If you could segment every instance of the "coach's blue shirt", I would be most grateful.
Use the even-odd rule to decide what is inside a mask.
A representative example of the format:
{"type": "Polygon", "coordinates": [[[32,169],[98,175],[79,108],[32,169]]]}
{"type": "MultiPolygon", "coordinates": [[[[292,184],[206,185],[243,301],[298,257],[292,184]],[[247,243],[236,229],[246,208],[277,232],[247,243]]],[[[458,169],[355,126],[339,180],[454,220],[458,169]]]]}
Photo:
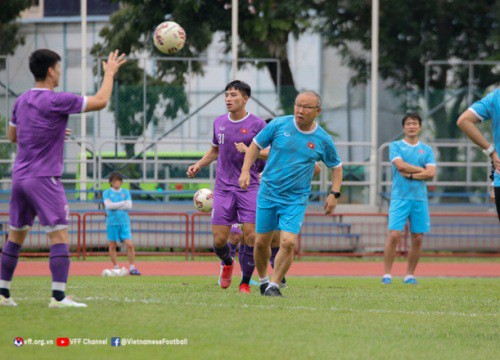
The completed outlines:
{"type": "Polygon", "coordinates": [[[419,141],[416,145],[412,145],[403,140],[391,142],[389,150],[390,160],[392,164],[393,172],[391,199],[399,199],[423,201],[427,201],[428,200],[426,180],[410,180],[401,175],[394,164],[394,160],[400,158],[405,162],[411,165],[418,166],[423,168],[436,165],[433,151],[431,147],[419,141]]]}
{"type": "MultiPolygon", "coordinates": [[[[122,209],[110,210],[106,209],[106,215],[107,213],[106,222],[107,225],[126,225],[130,224],[130,220],[128,210],[120,210],[122,209]]],[[[129,190],[122,188],[118,191],[111,188],[104,191],[103,196],[103,201],[110,200],[114,203],[125,201],[131,201],[131,196],[129,190]]]]}
{"type": "MultiPolygon", "coordinates": [[[[496,89],[480,100],[471,105],[469,109],[471,111],[482,121],[492,120],[492,130],[495,149],[499,154],[500,146],[500,89],[496,89]]],[[[496,171],[494,174],[494,186],[499,188],[500,184],[500,176],[496,171]]]]}
{"type": "Polygon", "coordinates": [[[301,131],[297,126],[293,115],[276,118],[257,134],[253,141],[261,149],[271,146],[268,160],[264,170],[259,188],[259,195],[276,202],[287,204],[306,204],[309,198],[315,163],[322,160],[328,168],[340,167],[342,163],[330,135],[318,125],[312,130],[308,132],[301,131]]]}

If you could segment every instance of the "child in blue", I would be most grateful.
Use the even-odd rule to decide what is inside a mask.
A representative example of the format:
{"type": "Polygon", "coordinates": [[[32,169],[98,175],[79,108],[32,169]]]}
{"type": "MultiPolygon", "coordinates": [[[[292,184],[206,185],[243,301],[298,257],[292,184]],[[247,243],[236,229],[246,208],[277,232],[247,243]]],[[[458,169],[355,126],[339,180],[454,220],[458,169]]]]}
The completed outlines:
{"type": "Polygon", "coordinates": [[[410,221],[411,247],[408,256],[407,272],[404,278],[404,284],[418,284],[414,276],[414,272],[418,263],[424,234],[430,231],[430,217],[429,212],[426,180],[431,180],[436,174],[436,165],[432,148],[418,140],[421,129],[422,121],[418,113],[408,113],[402,120],[404,139],[392,142],[389,149],[393,172],[391,199],[389,210],[389,234],[384,251],[384,272],[382,284],[392,284],[391,270],[395,257],[397,244],[401,241],[402,235],[406,222],[410,221]]]}
{"type": "Polygon", "coordinates": [[[120,173],[115,172],[110,175],[109,180],[111,188],[103,192],[103,199],[106,210],[106,215],[107,234],[109,245],[109,255],[115,269],[119,269],[117,261],[117,242],[125,243],[127,255],[130,265],[129,275],[141,275],[134,265],[135,255],[135,250],[132,241],[130,220],[128,212],[132,207],[132,202],[129,190],[121,188],[123,179],[120,173]]]}

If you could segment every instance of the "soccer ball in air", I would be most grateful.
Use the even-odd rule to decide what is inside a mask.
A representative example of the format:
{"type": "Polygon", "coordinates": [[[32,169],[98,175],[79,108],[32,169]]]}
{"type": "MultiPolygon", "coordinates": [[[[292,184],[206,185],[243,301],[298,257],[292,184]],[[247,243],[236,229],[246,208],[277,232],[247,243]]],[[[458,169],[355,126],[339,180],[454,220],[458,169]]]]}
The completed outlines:
{"type": "Polygon", "coordinates": [[[182,49],[185,43],[186,38],[186,34],[183,28],[178,24],[174,22],[170,21],[165,21],[157,26],[154,32],[153,37],[154,44],[159,51],[166,54],[173,54],[182,49]]]}
{"type": "Polygon", "coordinates": [[[206,188],[202,188],[196,192],[193,198],[193,202],[196,209],[201,212],[209,212],[212,210],[213,194],[211,190],[206,188]]]}

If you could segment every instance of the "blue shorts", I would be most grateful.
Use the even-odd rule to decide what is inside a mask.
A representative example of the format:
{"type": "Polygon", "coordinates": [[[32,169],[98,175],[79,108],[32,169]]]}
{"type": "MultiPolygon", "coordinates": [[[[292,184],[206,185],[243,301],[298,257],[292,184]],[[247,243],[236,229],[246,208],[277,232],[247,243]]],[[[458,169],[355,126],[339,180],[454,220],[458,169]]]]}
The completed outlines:
{"type": "Polygon", "coordinates": [[[119,242],[124,242],[124,240],[130,240],[132,239],[131,230],[129,225],[107,225],[107,233],[108,241],[119,242]]]}
{"type": "Polygon", "coordinates": [[[306,204],[282,204],[268,200],[262,197],[258,197],[257,201],[256,224],[256,233],[261,234],[276,230],[280,230],[299,235],[306,210],[306,204]]]}
{"type": "Polygon", "coordinates": [[[404,231],[403,230],[408,219],[410,223],[410,232],[415,234],[422,233],[426,233],[430,231],[430,217],[429,213],[428,202],[424,201],[394,199],[390,201],[388,230],[404,231]]]}

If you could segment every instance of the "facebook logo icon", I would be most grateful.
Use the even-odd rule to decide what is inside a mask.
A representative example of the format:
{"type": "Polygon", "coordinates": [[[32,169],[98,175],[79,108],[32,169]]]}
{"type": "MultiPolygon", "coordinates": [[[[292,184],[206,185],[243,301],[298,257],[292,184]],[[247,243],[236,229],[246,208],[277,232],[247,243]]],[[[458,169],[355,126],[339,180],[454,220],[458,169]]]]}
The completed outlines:
{"type": "Polygon", "coordinates": [[[111,346],[121,346],[121,338],[117,337],[112,337],[111,340],[111,346]]]}

